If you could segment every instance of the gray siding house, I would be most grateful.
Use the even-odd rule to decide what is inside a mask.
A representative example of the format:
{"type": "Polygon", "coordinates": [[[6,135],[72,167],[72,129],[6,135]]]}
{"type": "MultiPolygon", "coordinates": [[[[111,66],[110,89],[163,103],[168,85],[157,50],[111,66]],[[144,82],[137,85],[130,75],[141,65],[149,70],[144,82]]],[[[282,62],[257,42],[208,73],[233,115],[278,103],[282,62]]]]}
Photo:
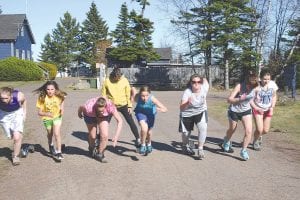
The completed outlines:
{"type": "Polygon", "coordinates": [[[25,14],[0,14],[0,59],[4,59],[8,57],[17,57],[21,59],[28,60],[32,60],[32,50],[31,45],[36,43],[35,41],[28,21],[25,14]]]}

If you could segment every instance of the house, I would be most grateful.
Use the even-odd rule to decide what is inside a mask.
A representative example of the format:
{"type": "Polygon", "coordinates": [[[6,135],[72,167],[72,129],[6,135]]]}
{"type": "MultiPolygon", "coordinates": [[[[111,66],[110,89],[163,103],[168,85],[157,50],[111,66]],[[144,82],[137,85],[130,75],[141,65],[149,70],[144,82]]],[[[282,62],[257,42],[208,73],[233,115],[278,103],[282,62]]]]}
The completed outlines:
{"type": "Polygon", "coordinates": [[[172,51],[171,47],[166,47],[168,48],[154,48],[154,50],[160,57],[160,59],[156,61],[153,61],[153,63],[167,64],[171,63],[172,59],[172,51]]]}
{"type": "Polygon", "coordinates": [[[25,14],[0,14],[0,59],[4,59],[8,57],[17,57],[21,59],[28,60],[32,60],[32,50],[31,45],[36,43],[35,41],[28,21],[25,14]]]}

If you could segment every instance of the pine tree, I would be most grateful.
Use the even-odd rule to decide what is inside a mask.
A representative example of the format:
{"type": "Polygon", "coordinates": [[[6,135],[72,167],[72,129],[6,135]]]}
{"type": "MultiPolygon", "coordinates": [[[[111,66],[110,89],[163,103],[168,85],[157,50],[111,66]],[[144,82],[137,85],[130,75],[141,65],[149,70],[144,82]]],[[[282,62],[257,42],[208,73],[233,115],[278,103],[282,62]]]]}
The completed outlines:
{"type": "Polygon", "coordinates": [[[133,10],[128,14],[127,6],[123,3],[120,13],[119,17],[120,21],[115,29],[112,33],[116,47],[112,49],[109,53],[110,59],[116,62],[121,62],[124,66],[128,66],[134,63],[139,65],[146,61],[157,60],[160,57],[153,51],[153,45],[151,41],[151,35],[153,32],[153,23],[149,19],[145,18],[141,15],[139,15],[133,10]]]}
{"type": "Polygon", "coordinates": [[[130,42],[130,31],[129,22],[130,22],[128,10],[126,3],[123,3],[121,7],[119,18],[120,20],[118,24],[117,25],[115,30],[111,32],[111,36],[114,38],[113,42],[118,46],[128,46],[130,42]]]}
{"type": "Polygon", "coordinates": [[[97,46],[98,42],[105,40],[107,40],[108,34],[108,26],[106,25],[106,21],[103,20],[97,9],[96,5],[93,1],[87,14],[87,19],[82,23],[81,32],[81,52],[80,56],[82,60],[83,61],[92,65],[92,66],[95,71],[95,64],[97,60],[97,46]]]}
{"type": "Polygon", "coordinates": [[[76,54],[78,50],[79,23],[75,20],[77,19],[71,17],[70,13],[66,12],[64,15],[64,18],[60,18],[60,22],[56,24],[56,28],[53,31],[51,36],[47,34],[44,40],[45,44],[42,44],[41,60],[45,62],[50,62],[56,64],[61,72],[65,69],[69,69],[72,62],[76,61],[76,54]]]}

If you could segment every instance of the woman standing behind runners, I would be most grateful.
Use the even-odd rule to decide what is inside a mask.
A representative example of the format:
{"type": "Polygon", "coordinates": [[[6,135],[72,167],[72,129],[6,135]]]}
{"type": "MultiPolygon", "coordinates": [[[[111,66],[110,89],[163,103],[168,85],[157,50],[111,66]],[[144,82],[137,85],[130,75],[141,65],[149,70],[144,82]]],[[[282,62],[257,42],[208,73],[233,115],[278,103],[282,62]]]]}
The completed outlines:
{"type": "Polygon", "coordinates": [[[271,79],[271,75],[269,70],[267,69],[262,69],[262,70],[260,74],[260,82],[259,86],[255,88],[255,95],[253,103],[251,104],[253,109],[253,114],[255,119],[256,129],[254,133],[253,148],[256,150],[261,150],[262,136],[263,134],[267,134],[269,131],[271,122],[271,118],[272,118],[277,99],[277,95],[276,93],[278,89],[278,88],[277,84],[273,81],[271,79]]]}
{"type": "Polygon", "coordinates": [[[243,124],[245,133],[244,134],[243,143],[242,148],[240,154],[243,160],[248,160],[249,156],[247,150],[247,148],[251,140],[252,132],[252,111],[250,103],[253,99],[254,95],[254,89],[257,85],[257,75],[251,71],[247,75],[244,81],[237,84],[233,90],[228,98],[228,103],[230,103],[228,110],[229,127],[226,132],[226,136],[224,138],[223,144],[221,145],[222,149],[226,152],[233,152],[232,146],[230,141],[233,134],[236,130],[239,119],[243,124]]]}
{"type": "Polygon", "coordinates": [[[3,128],[6,135],[9,139],[12,138],[14,143],[13,145],[12,162],[13,165],[20,165],[20,160],[19,156],[21,148],[22,140],[23,136],[22,135],[24,127],[24,122],[26,118],[26,101],[23,93],[19,91],[9,87],[2,87],[0,90],[0,124],[3,128]]]}
{"type": "Polygon", "coordinates": [[[195,123],[197,127],[198,131],[198,139],[199,143],[198,150],[198,155],[200,159],[204,158],[204,154],[203,147],[206,139],[207,133],[207,121],[208,123],[207,108],[206,97],[209,89],[209,85],[206,78],[202,77],[198,74],[193,74],[190,78],[188,85],[183,94],[180,105],[180,121],[179,130],[182,134],[182,148],[185,154],[193,155],[194,153],[193,149],[189,145],[189,138],[193,129],[195,123]]]}
{"type": "Polygon", "coordinates": [[[78,118],[84,118],[89,133],[88,137],[89,149],[90,154],[101,162],[108,162],[104,158],[104,152],[106,148],[108,142],[109,126],[110,120],[113,115],[117,122],[117,127],[115,137],[112,139],[114,148],[117,143],[122,127],[122,119],[117,110],[115,106],[111,101],[106,99],[103,97],[96,97],[86,101],[86,103],[78,108],[78,118]],[[100,140],[100,144],[97,151],[98,151],[94,156],[93,154],[94,146],[96,138],[97,126],[99,127],[100,140]]]}
{"type": "Polygon", "coordinates": [[[44,85],[33,91],[39,94],[36,106],[38,109],[38,115],[42,117],[43,123],[47,131],[47,135],[49,148],[50,153],[57,159],[60,161],[64,158],[62,154],[61,147],[61,133],[62,117],[64,113],[64,100],[67,94],[59,89],[58,84],[54,81],[47,81],[44,85]],[[53,142],[53,136],[56,143],[56,150],[55,150],[53,142]]]}
{"type": "Polygon", "coordinates": [[[128,81],[122,74],[119,68],[114,68],[112,72],[110,74],[109,78],[106,78],[102,87],[101,92],[101,96],[106,97],[112,101],[117,108],[118,111],[121,112],[129,126],[135,138],[135,144],[138,148],[140,144],[140,140],[138,130],[136,125],[132,117],[132,101],[131,97],[135,90],[132,90],[128,81]]]}
{"type": "Polygon", "coordinates": [[[147,86],[142,86],[137,97],[137,103],[135,109],[134,109],[136,117],[138,121],[141,128],[141,146],[139,150],[140,154],[144,155],[147,153],[151,153],[152,151],[151,138],[152,140],[152,129],[154,125],[155,117],[157,110],[163,112],[167,112],[167,108],[156,98],[151,94],[151,89],[147,86]],[[147,141],[147,145],[146,147],[146,143],[147,141]]]}

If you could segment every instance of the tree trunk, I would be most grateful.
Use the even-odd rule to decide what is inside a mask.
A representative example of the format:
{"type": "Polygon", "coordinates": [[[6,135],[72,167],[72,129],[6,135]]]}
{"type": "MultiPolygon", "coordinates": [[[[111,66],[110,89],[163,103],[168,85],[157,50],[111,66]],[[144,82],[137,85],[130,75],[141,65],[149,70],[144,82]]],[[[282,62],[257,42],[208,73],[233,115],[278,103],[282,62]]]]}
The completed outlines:
{"type": "Polygon", "coordinates": [[[225,61],[225,75],[224,73],[225,79],[225,89],[228,90],[229,88],[229,62],[227,58],[225,61]]]}

